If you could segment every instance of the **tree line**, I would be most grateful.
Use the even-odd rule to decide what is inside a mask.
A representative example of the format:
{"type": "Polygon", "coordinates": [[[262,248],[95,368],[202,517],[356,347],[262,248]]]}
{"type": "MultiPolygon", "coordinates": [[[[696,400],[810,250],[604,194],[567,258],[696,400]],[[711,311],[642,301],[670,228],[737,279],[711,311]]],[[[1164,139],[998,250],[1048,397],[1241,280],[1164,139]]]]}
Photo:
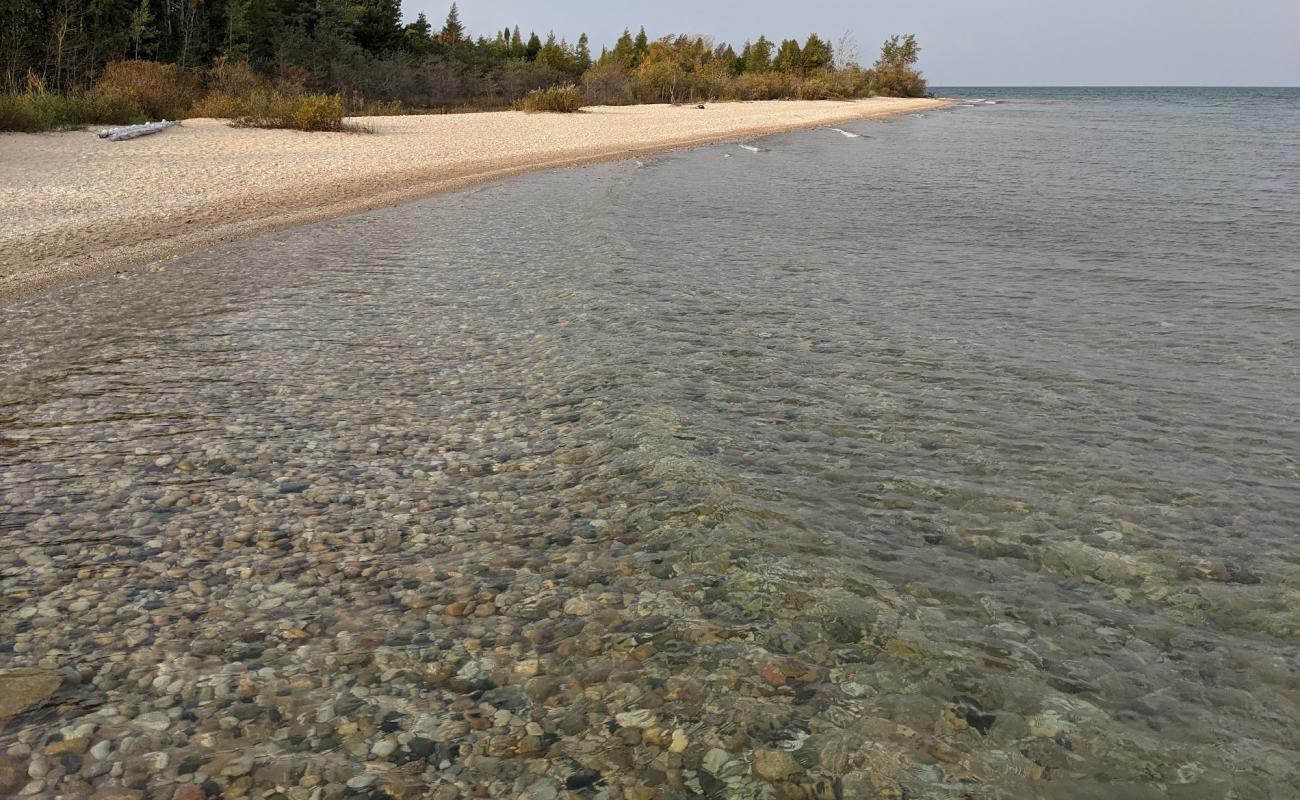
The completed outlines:
{"type": "Polygon", "coordinates": [[[467,31],[454,4],[438,28],[423,15],[403,25],[399,0],[0,0],[0,89],[14,94],[32,89],[68,94],[86,91],[117,61],[159,62],[200,77],[231,62],[240,63],[285,90],[333,93],[360,101],[393,102],[416,108],[467,106],[484,108],[509,106],[531,90],[572,83],[594,102],[616,103],[734,99],[857,97],[873,94],[921,95],[927,87],[915,67],[919,50],[913,36],[891,38],[872,67],[860,67],[848,39],[836,47],[818,35],[778,42],[761,37],[738,48],[703,37],[677,36],[650,39],[644,30],[626,32],[611,46],[594,55],[586,33],[573,42],[514,27],[475,37],[467,31]]]}

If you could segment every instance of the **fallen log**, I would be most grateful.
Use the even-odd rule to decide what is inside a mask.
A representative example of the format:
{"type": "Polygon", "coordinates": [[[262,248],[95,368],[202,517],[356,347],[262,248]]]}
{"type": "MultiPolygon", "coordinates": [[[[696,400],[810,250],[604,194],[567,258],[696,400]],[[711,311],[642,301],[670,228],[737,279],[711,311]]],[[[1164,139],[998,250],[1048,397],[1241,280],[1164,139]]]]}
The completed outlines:
{"type": "Polygon", "coordinates": [[[102,130],[98,135],[99,138],[111,141],[123,141],[155,133],[177,124],[177,121],[164,120],[154,122],[102,130]]]}

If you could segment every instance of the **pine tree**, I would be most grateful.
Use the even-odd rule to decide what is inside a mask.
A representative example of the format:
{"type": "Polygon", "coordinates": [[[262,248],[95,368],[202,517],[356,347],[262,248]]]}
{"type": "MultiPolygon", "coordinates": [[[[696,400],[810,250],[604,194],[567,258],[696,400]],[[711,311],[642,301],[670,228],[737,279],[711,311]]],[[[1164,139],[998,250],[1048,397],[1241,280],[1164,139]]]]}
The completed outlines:
{"type": "Polygon", "coordinates": [[[634,42],[635,61],[638,64],[644,60],[649,51],[648,39],[644,28],[642,25],[634,42]]]}
{"type": "Polygon", "coordinates": [[[829,42],[821,39],[816,33],[809,35],[802,51],[802,71],[809,72],[831,66],[833,59],[832,47],[829,42]]]}
{"type": "Polygon", "coordinates": [[[454,48],[461,44],[465,37],[465,29],[459,18],[457,3],[453,2],[449,10],[444,26],[439,35],[439,40],[445,47],[454,48]]]}
{"type": "Polygon", "coordinates": [[[510,40],[509,53],[511,58],[521,59],[526,58],[526,48],[521,36],[520,28],[516,25],[511,34],[510,40]]]}
{"type": "Polygon", "coordinates": [[[592,66],[592,58],[589,46],[589,40],[587,35],[584,31],[578,39],[576,55],[578,69],[584,72],[592,66]]]}
{"type": "Polygon", "coordinates": [[[785,73],[795,73],[801,71],[801,59],[802,55],[797,40],[788,39],[783,41],[777,54],[774,65],[775,70],[785,73]]]}
{"type": "Polygon", "coordinates": [[[539,53],[542,47],[542,43],[536,32],[531,32],[526,47],[525,58],[530,61],[536,61],[539,53]]]}
{"type": "Polygon", "coordinates": [[[629,29],[625,28],[624,32],[618,39],[612,52],[612,57],[629,69],[635,66],[636,58],[633,40],[629,29]]]}
{"type": "Polygon", "coordinates": [[[427,53],[433,41],[432,27],[424,13],[419,13],[415,21],[407,25],[403,32],[404,43],[407,49],[416,53],[427,53]]]}
{"type": "Polygon", "coordinates": [[[746,48],[745,67],[745,72],[764,72],[771,69],[772,43],[761,34],[757,41],[746,48]]]}

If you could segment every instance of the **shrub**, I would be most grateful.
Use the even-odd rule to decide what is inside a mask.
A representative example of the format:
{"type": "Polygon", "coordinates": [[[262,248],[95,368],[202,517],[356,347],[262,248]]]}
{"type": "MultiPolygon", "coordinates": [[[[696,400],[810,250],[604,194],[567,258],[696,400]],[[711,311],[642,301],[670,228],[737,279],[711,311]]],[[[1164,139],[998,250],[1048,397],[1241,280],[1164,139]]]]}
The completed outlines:
{"type": "Polygon", "coordinates": [[[255,72],[246,61],[231,61],[224,56],[217,59],[208,71],[207,82],[210,93],[220,93],[235,97],[247,97],[270,89],[270,83],[267,79],[255,72]]]}
{"type": "Polygon", "coordinates": [[[611,61],[593,67],[584,74],[583,79],[584,95],[594,103],[609,105],[624,105],[634,102],[632,81],[628,71],[621,63],[611,61]]]}
{"type": "Polygon", "coordinates": [[[821,77],[809,77],[798,81],[795,87],[794,98],[800,100],[821,100],[831,98],[834,94],[830,81],[821,77]]]}
{"type": "Polygon", "coordinates": [[[355,112],[355,116],[402,116],[408,114],[408,110],[401,102],[394,100],[388,101],[370,101],[361,103],[355,112]]]}
{"type": "Polygon", "coordinates": [[[297,130],[304,131],[341,131],[350,129],[344,122],[346,110],[343,100],[339,95],[323,94],[304,94],[289,96],[274,92],[256,94],[244,101],[243,112],[234,120],[238,126],[297,130]]]}
{"type": "Polygon", "coordinates": [[[690,77],[678,63],[667,59],[643,62],[636,70],[633,76],[636,96],[643,103],[678,102],[686,100],[690,95],[690,77]]]}
{"type": "Polygon", "coordinates": [[[174,64],[166,64],[148,61],[124,61],[111,63],[106,68],[104,74],[92,89],[92,95],[121,98],[136,105],[151,119],[174,119],[185,116],[200,94],[200,83],[194,75],[174,64]]]}
{"type": "Polygon", "coordinates": [[[249,110],[249,97],[236,95],[221,91],[215,90],[209,92],[190,109],[189,117],[205,117],[234,119],[246,115],[249,110]]]}
{"type": "Polygon", "coordinates": [[[788,98],[792,96],[791,80],[787,75],[773,71],[765,72],[746,72],[738,76],[733,83],[731,90],[735,99],[742,100],[771,100],[788,98]]]}
{"type": "Polygon", "coordinates": [[[575,85],[570,84],[562,86],[557,86],[546,89],[538,89],[528,93],[521,101],[522,110],[532,113],[537,112],[572,113],[579,111],[585,103],[582,95],[575,85]]]}
{"type": "Polygon", "coordinates": [[[74,128],[93,123],[112,124],[128,124],[143,121],[145,116],[139,108],[120,97],[92,95],[86,96],[69,96],[50,94],[37,88],[23,93],[0,94],[0,131],[36,132],[74,128]]]}

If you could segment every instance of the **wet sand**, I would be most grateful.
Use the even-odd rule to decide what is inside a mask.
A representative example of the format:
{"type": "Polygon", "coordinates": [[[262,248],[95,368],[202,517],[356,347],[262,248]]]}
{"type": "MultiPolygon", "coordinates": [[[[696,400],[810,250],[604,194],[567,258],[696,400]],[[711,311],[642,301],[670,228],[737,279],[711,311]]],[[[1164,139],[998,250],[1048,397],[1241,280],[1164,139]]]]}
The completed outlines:
{"type": "Polygon", "coordinates": [[[106,270],[123,269],[271,230],[393,204],[531,170],[581,164],[718,141],[927,109],[946,104],[941,100],[878,98],[856,101],[759,102],[711,104],[705,109],[659,105],[590,108],[577,115],[526,114],[519,112],[367,118],[355,120],[373,133],[310,133],[232,128],[222,120],[195,119],[156,135],[121,143],[107,143],[88,131],[51,134],[0,134],[0,299],[26,295],[106,270]]]}

